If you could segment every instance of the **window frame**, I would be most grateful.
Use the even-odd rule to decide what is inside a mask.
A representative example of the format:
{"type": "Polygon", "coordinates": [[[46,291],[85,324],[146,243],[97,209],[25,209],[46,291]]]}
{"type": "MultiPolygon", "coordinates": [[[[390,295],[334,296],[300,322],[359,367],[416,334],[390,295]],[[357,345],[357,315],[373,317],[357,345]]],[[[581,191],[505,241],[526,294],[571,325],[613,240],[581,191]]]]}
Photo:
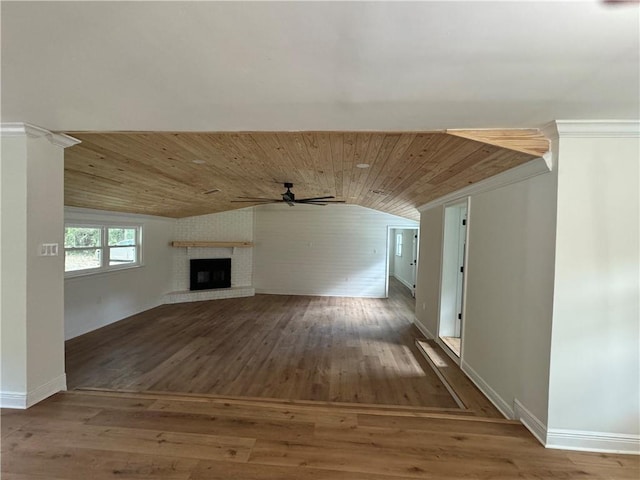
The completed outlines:
{"type": "Polygon", "coordinates": [[[403,234],[401,233],[396,233],[396,243],[395,256],[398,257],[402,257],[403,249],[403,234]]]}
{"type": "Polygon", "coordinates": [[[75,220],[65,222],[64,229],[64,235],[65,237],[67,228],[89,228],[100,229],[100,246],[90,247],[66,247],[63,242],[65,270],[64,273],[65,278],[77,277],[105,273],[142,267],[143,265],[143,244],[142,240],[143,232],[143,226],[140,224],[135,224],[119,222],[115,223],[75,220]],[[135,239],[134,244],[129,246],[136,249],[136,261],[134,262],[117,265],[109,265],[110,261],[110,249],[115,245],[108,245],[108,234],[110,229],[119,229],[135,229],[135,239]],[[100,250],[100,267],[88,268],[66,271],[66,257],[67,251],[80,251],[83,250],[100,250]]]}

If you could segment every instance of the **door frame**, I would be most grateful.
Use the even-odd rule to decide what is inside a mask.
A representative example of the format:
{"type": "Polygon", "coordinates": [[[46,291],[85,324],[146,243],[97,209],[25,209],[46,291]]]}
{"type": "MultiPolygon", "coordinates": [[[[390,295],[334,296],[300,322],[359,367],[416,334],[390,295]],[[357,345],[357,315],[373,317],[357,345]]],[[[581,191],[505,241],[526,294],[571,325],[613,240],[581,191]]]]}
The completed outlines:
{"type": "Polygon", "coordinates": [[[441,254],[440,275],[439,290],[438,315],[436,329],[435,341],[457,365],[462,365],[464,354],[464,344],[466,320],[467,291],[469,256],[469,243],[471,223],[471,198],[467,197],[462,199],[457,199],[453,201],[443,204],[442,213],[442,223],[441,254]],[[440,330],[443,311],[442,303],[443,289],[443,278],[445,270],[445,240],[446,232],[445,223],[446,209],[450,207],[463,205],[466,204],[466,215],[465,246],[463,258],[463,264],[465,269],[462,284],[462,306],[461,310],[462,318],[460,337],[461,341],[460,350],[460,357],[456,356],[450,349],[441,339],[440,330]]]}
{"type": "MultiPolygon", "coordinates": [[[[391,255],[390,248],[392,244],[392,231],[397,229],[406,230],[414,230],[416,233],[416,237],[414,237],[416,247],[415,250],[416,257],[414,260],[414,281],[412,291],[412,295],[415,299],[415,286],[417,279],[419,256],[419,249],[420,229],[420,225],[413,226],[399,225],[401,226],[387,225],[387,236],[386,257],[385,280],[385,298],[388,298],[389,294],[390,259],[391,255]]],[[[413,254],[413,247],[412,252],[413,254]]]]}

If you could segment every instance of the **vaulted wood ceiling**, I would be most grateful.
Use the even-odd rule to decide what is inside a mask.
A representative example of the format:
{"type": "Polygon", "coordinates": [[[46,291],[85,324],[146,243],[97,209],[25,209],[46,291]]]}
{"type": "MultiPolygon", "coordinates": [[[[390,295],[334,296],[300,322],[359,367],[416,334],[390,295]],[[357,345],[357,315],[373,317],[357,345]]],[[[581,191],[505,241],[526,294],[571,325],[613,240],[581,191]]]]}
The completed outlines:
{"type": "Polygon", "coordinates": [[[236,133],[106,132],[66,132],[83,142],[65,151],[65,205],[115,211],[175,217],[200,215],[247,207],[252,203],[231,203],[239,196],[280,198],[284,182],[292,182],[298,198],[333,195],[340,200],[412,219],[418,219],[418,206],[541,156],[548,151],[548,141],[535,129],[515,130],[452,130],[432,132],[258,132],[236,133]],[[362,163],[370,164],[370,168],[357,168],[362,163]],[[218,193],[205,193],[218,188],[218,193]]]}

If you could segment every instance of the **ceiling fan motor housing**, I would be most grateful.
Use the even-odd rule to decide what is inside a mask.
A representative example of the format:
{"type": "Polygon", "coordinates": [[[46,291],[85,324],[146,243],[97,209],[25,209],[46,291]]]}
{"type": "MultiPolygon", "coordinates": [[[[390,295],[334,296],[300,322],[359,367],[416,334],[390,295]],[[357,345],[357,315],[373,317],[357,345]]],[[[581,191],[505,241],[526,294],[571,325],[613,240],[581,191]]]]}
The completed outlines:
{"type": "Polygon", "coordinates": [[[290,190],[293,186],[293,184],[288,182],[284,183],[284,187],[288,190],[286,192],[282,194],[283,199],[288,202],[294,202],[295,200],[295,196],[290,190]]]}

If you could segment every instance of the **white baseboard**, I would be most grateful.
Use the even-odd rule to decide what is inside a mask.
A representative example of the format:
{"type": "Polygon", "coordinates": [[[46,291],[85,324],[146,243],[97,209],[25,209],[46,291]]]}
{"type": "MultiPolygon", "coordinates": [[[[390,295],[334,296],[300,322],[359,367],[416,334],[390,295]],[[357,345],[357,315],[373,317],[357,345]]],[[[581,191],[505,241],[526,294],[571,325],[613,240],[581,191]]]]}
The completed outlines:
{"type": "Polygon", "coordinates": [[[640,455],[640,435],[620,434],[604,432],[597,432],[573,430],[555,429],[549,429],[547,433],[547,441],[545,446],[549,448],[593,452],[640,455]]]}
{"type": "Polygon", "coordinates": [[[466,362],[462,361],[461,364],[461,369],[504,416],[509,419],[514,419],[514,412],[511,406],[471,367],[466,362]]]}
{"type": "Polygon", "coordinates": [[[27,408],[60,391],[66,390],[67,387],[66,382],[66,374],[63,374],[55,378],[43,385],[27,393],[27,408]]]}
{"type": "Polygon", "coordinates": [[[519,420],[534,436],[542,445],[546,445],[547,441],[547,426],[541,421],[516,398],[514,401],[514,413],[515,419],[519,420]]]}
{"type": "Polygon", "coordinates": [[[382,299],[386,298],[384,294],[384,288],[379,293],[363,294],[359,292],[348,291],[342,292],[332,292],[328,293],[309,290],[300,291],[284,290],[275,290],[267,288],[255,288],[255,293],[258,294],[281,295],[302,296],[328,297],[349,298],[371,298],[382,299]]]}
{"type": "Polygon", "coordinates": [[[524,406],[519,400],[515,399],[514,406],[515,418],[521,421],[524,425],[546,448],[593,452],[640,455],[640,435],[618,434],[612,433],[557,429],[550,429],[524,406]]]}
{"type": "Polygon", "coordinates": [[[48,382],[26,393],[18,392],[0,392],[0,408],[23,409],[28,408],[56,393],[60,391],[66,390],[66,374],[62,374],[48,382]]]}
{"type": "Polygon", "coordinates": [[[428,339],[435,339],[435,336],[423,325],[416,319],[415,319],[413,323],[421,332],[428,339]]]}
{"type": "Polygon", "coordinates": [[[15,409],[27,409],[27,393],[11,392],[0,392],[0,408],[15,409]]]}

